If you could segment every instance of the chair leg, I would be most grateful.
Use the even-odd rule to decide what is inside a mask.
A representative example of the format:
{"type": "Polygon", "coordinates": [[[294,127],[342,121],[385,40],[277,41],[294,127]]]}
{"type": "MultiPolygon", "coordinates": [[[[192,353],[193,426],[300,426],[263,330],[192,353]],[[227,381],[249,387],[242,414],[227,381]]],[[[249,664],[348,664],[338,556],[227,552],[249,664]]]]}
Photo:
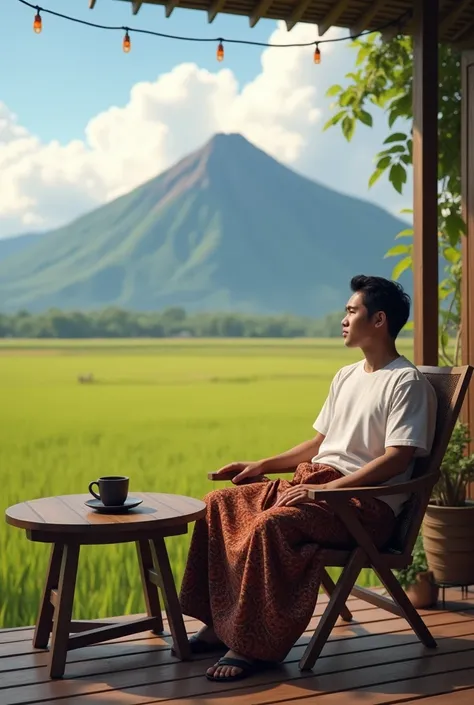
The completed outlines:
{"type": "Polygon", "coordinates": [[[55,613],[51,646],[51,653],[50,674],[51,678],[61,678],[64,673],[66,662],[73,604],[80,546],[76,544],[66,544],[63,552],[55,613]]]}
{"type": "Polygon", "coordinates": [[[53,544],[51,551],[48,571],[45,582],[33,639],[33,648],[44,649],[48,646],[48,644],[53,623],[54,611],[54,607],[51,601],[51,590],[59,588],[58,587],[63,549],[63,544],[53,544]]]}
{"type": "Polygon", "coordinates": [[[191,659],[191,653],[186,630],[171,568],[165,542],[163,537],[158,537],[150,542],[155,570],[159,576],[162,595],[173,641],[173,649],[179,659],[183,661],[191,659]]]}
{"type": "Polygon", "coordinates": [[[325,611],[322,616],[316,629],[299,663],[300,670],[310,670],[314,665],[323,648],[348,597],[357,579],[366,559],[365,553],[360,549],[356,549],[352,554],[345,566],[335,587],[325,611]]]}
{"type": "Polygon", "coordinates": [[[141,540],[136,542],[137,551],[141,578],[148,617],[156,617],[156,627],[152,630],[154,634],[162,634],[164,630],[158,588],[149,579],[149,570],[154,568],[152,555],[149,542],[148,540],[141,540]]]}
{"type": "MultiPolygon", "coordinates": [[[[324,590],[329,597],[331,597],[336,587],[336,586],[326,569],[323,569],[321,579],[321,583],[324,590]]],[[[352,613],[350,612],[345,603],[341,610],[340,615],[344,622],[351,622],[353,617],[352,613]]]]}
{"type": "Polygon", "coordinates": [[[436,648],[437,644],[435,640],[421,617],[416,610],[390,569],[383,565],[373,565],[372,567],[390,594],[395,603],[399,606],[404,616],[422,643],[429,648],[436,648]]]}

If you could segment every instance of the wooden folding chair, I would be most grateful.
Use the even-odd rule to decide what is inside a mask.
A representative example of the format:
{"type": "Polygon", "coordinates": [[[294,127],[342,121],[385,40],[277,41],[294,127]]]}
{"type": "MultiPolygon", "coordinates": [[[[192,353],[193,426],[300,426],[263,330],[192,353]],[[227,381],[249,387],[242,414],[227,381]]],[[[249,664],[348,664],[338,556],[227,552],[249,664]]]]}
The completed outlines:
{"type": "MultiPolygon", "coordinates": [[[[325,644],[339,616],[346,621],[353,619],[345,603],[350,594],[406,619],[424,645],[431,648],[436,647],[436,643],[424,622],[406,595],[392,571],[407,568],[412,562],[412,553],[433,488],[439,478],[439,469],[462,405],[474,368],[470,366],[458,367],[418,367],[435,389],[438,403],[435,435],[431,453],[428,457],[417,459],[411,480],[407,482],[373,487],[347,488],[331,490],[317,489],[308,493],[309,498],[328,501],[351,534],[356,544],[353,549],[345,550],[324,549],[325,567],[322,578],[322,587],[330,597],[328,604],[308,645],[299,663],[300,670],[309,670],[313,667],[325,644]],[[398,494],[410,495],[397,519],[396,529],[388,545],[378,550],[369,535],[359,521],[356,513],[347,501],[349,497],[372,498],[398,494]],[[356,586],[357,579],[363,567],[373,569],[390,595],[391,599],[371,590],[356,586]],[[325,569],[329,567],[343,567],[336,585],[325,569]]],[[[237,473],[227,473],[223,476],[210,473],[208,477],[213,480],[229,480],[237,473]]]]}

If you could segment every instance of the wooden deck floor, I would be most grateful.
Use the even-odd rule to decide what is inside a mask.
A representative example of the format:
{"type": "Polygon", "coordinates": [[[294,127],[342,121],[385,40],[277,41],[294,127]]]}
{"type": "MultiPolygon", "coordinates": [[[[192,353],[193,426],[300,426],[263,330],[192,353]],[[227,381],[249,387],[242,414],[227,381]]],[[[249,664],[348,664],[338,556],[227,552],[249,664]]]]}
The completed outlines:
{"type": "MultiPolygon", "coordinates": [[[[142,705],[167,701],[181,705],[195,703],[201,705],[254,705],[273,703],[331,705],[371,705],[419,702],[423,705],[472,705],[474,701],[474,594],[463,600],[458,590],[448,590],[445,609],[420,611],[438,642],[438,649],[432,651],[421,646],[405,621],[355,599],[349,601],[355,620],[349,625],[337,625],[313,671],[300,673],[297,663],[312,632],[306,632],[289,654],[284,664],[244,681],[226,685],[209,682],[203,676],[205,670],[216,658],[196,657],[191,662],[181,663],[170,654],[170,638],[151,637],[148,633],[69,652],[64,680],[54,681],[49,680],[47,667],[48,653],[31,647],[32,629],[26,628],[0,631],[0,705],[17,705],[29,703],[42,703],[60,705],[142,705]]],[[[321,595],[311,627],[316,623],[327,599],[321,595]]],[[[190,634],[200,626],[190,619],[186,624],[190,634]]]]}

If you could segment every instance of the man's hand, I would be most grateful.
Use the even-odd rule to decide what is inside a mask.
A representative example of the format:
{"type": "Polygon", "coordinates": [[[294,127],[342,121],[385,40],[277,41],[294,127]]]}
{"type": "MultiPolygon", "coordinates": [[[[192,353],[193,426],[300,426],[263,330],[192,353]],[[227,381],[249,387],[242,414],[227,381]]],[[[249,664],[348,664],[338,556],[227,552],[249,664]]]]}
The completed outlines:
{"type": "Polygon", "coordinates": [[[239,461],[228,464],[219,469],[216,474],[224,474],[228,472],[237,472],[237,474],[231,481],[237,484],[243,480],[250,478],[259,476],[264,474],[264,470],[261,461],[254,462],[244,461],[239,461]]]}
{"type": "Polygon", "coordinates": [[[308,490],[313,490],[317,488],[323,488],[326,486],[324,485],[299,484],[292,487],[282,493],[274,506],[276,507],[291,506],[302,504],[308,504],[315,503],[316,500],[309,499],[308,494],[308,490]]]}

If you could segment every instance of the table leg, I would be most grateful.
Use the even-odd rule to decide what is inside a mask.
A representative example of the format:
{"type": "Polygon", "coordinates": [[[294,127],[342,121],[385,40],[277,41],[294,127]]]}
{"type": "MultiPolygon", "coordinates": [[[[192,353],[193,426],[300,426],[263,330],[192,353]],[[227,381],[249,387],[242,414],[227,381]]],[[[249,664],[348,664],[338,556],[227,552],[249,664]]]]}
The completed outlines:
{"type": "Polygon", "coordinates": [[[57,603],[55,613],[51,647],[50,678],[61,678],[64,673],[66,661],[70,629],[74,595],[78,563],[80,544],[66,544],[63,551],[57,597],[57,603]]]}
{"type": "Polygon", "coordinates": [[[51,601],[51,590],[57,589],[59,581],[61,562],[64,548],[62,544],[53,544],[51,550],[48,571],[45,582],[33,639],[33,647],[43,649],[47,647],[53,623],[54,607],[51,601]]]}
{"type": "Polygon", "coordinates": [[[152,555],[149,542],[148,540],[141,540],[136,542],[137,551],[141,577],[147,612],[149,617],[156,617],[156,627],[152,630],[154,634],[162,634],[164,630],[158,588],[149,579],[149,570],[154,568],[152,555]]]}
{"type": "Polygon", "coordinates": [[[155,569],[160,578],[160,582],[167,616],[173,640],[173,647],[176,654],[181,660],[190,660],[191,654],[181,609],[170,564],[164,539],[163,537],[158,537],[150,541],[155,569]]]}

